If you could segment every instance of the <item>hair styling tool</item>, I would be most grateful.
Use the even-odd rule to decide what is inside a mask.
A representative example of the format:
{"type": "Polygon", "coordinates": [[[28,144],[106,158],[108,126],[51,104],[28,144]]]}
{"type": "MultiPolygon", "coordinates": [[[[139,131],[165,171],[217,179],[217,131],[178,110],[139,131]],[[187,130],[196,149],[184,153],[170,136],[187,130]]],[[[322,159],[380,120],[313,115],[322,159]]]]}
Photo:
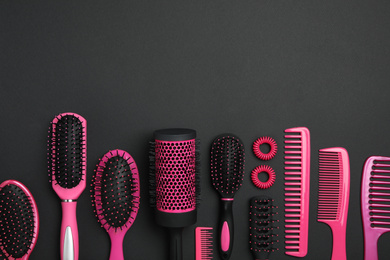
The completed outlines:
{"type": "Polygon", "coordinates": [[[364,165],[362,178],[361,191],[361,207],[364,235],[364,260],[377,260],[378,258],[377,243],[380,236],[385,233],[390,231],[390,157],[374,156],[370,156],[366,161],[364,165]]]}
{"type": "Polygon", "coordinates": [[[96,215],[103,228],[108,232],[111,242],[110,260],[123,260],[123,241],[126,233],[135,221],[138,212],[140,200],[140,188],[138,168],[134,160],[130,154],[122,150],[113,150],[106,153],[100,160],[94,175],[91,186],[92,198],[92,203],[96,210],[96,215]]]}
{"type": "Polygon", "coordinates": [[[199,184],[199,153],[198,147],[199,143],[196,139],[196,131],[191,129],[163,129],[154,132],[154,142],[150,142],[150,191],[151,205],[155,210],[155,220],[161,226],[169,228],[170,232],[170,260],[183,260],[182,243],[182,228],[195,224],[197,220],[197,205],[199,202],[200,189],[199,184]]]}
{"type": "Polygon", "coordinates": [[[0,184],[0,256],[2,255],[5,259],[28,260],[36,244],[39,230],[39,218],[37,206],[33,197],[29,190],[20,182],[13,180],[7,180],[0,184]]]}
{"type": "Polygon", "coordinates": [[[271,160],[276,155],[277,151],[277,145],[274,139],[270,137],[266,136],[259,138],[253,143],[253,151],[254,153],[259,159],[264,160],[271,160]],[[264,153],[260,150],[260,146],[263,144],[267,144],[270,146],[270,150],[268,153],[264,153]]]}
{"type": "Polygon", "coordinates": [[[61,200],[62,210],[62,218],[60,242],[60,255],[62,260],[78,260],[79,256],[79,244],[76,212],[77,200],[85,188],[86,184],[85,178],[86,174],[86,120],[78,114],[72,113],[62,113],[54,118],[49,131],[48,150],[48,160],[50,181],[54,190],[61,200]]]}
{"type": "Polygon", "coordinates": [[[252,254],[255,260],[265,260],[269,259],[270,253],[278,250],[275,246],[279,241],[274,239],[279,235],[274,234],[274,229],[278,228],[274,223],[279,221],[274,219],[274,215],[279,214],[273,209],[278,208],[273,205],[274,200],[269,197],[265,196],[260,196],[256,197],[253,197],[250,201],[249,223],[250,239],[249,241],[252,254]]]}
{"type": "Polygon", "coordinates": [[[221,197],[221,201],[219,229],[220,244],[219,249],[221,259],[226,260],[230,258],[232,252],[234,237],[234,229],[233,212],[232,208],[235,194],[242,185],[243,175],[244,177],[245,153],[244,146],[241,140],[236,136],[232,134],[224,134],[215,138],[211,146],[211,179],[214,187],[219,193],[221,197]]]}
{"type": "Polygon", "coordinates": [[[333,235],[333,247],[332,260],[343,260],[347,259],[346,254],[346,232],[348,209],[349,202],[350,180],[349,158],[346,149],[339,147],[333,147],[319,150],[319,188],[318,211],[318,221],[327,224],[331,227],[333,235]]]}
{"type": "Polygon", "coordinates": [[[195,230],[195,239],[196,251],[195,249],[196,256],[196,260],[212,260],[213,258],[213,228],[211,227],[197,227],[195,230]]]}
{"type": "Polygon", "coordinates": [[[308,129],[304,127],[289,128],[285,130],[285,201],[285,244],[286,254],[291,256],[302,257],[306,256],[308,245],[309,209],[310,185],[310,134],[308,129]]]}
{"type": "Polygon", "coordinates": [[[275,173],[273,169],[270,166],[266,165],[261,165],[257,167],[251,172],[251,178],[252,182],[257,188],[264,189],[270,188],[274,183],[275,181],[275,173]],[[264,182],[260,181],[259,177],[258,175],[263,172],[266,173],[268,176],[268,180],[264,182]]]}

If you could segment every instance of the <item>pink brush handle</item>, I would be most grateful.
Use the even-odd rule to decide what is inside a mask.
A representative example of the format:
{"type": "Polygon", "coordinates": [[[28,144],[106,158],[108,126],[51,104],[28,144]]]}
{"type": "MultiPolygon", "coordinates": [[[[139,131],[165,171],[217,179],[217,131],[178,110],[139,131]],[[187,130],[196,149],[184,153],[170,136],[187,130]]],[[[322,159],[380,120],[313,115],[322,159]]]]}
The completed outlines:
{"type": "Polygon", "coordinates": [[[332,227],[333,239],[333,241],[332,260],[345,260],[347,259],[346,254],[346,225],[342,226],[338,226],[332,227]]]}
{"type": "Polygon", "coordinates": [[[124,260],[123,249],[123,242],[126,232],[119,232],[117,233],[110,233],[111,245],[110,255],[109,260],[124,260]]]}
{"type": "Polygon", "coordinates": [[[62,218],[61,231],[60,244],[61,260],[78,260],[79,254],[79,244],[77,223],[76,214],[76,208],[77,204],[76,200],[71,202],[61,202],[62,208],[62,218]]]}

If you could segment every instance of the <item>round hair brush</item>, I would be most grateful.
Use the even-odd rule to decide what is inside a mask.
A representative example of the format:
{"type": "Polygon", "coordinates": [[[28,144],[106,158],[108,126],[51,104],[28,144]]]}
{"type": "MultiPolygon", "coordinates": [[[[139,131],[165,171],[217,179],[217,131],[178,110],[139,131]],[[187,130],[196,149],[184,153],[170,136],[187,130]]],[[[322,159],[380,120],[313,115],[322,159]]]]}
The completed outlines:
{"type": "Polygon", "coordinates": [[[60,256],[62,260],[78,260],[79,254],[78,231],[76,213],[77,200],[85,188],[86,184],[85,180],[86,172],[86,120],[82,117],[74,113],[64,113],[55,117],[50,126],[48,144],[48,163],[50,180],[53,188],[61,200],[62,210],[62,217],[60,241],[60,256]]]}
{"type": "Polygon", "coordinates": [[[170,260],[183,260],[182,247],[182,228],[195,224],[197,220],[197,206],[199,190],[198,170],[199,154],[197,150],[196,131],[189,129],[164,129],[153,132],[155,141],[151,142],[150,157],[150,190],[151,206],[155,208],[155,218],[157,223],[162,226],[170,229],[170,260]]]}
{"type": "Polygon", "coordinates": [[[240,139],[236,136],[231,134],[223,134],[214,139],[211,146],[211,177],[214,188],[218,191],[221,197],[220,219],[219,226],[220,241],[219,250],[221,259],[226,260],[230,258],[232,252],[234,236],[234,227],[232,205],[233,207],[234,196],[241,186],[244,174],[245,154],[244,146],[240,139]]]}
{"type": "Polygon", "coordinates": [[[113,150],[104,155],[97,166],[91,185],[92,199],[92,203],[96,209],[96,215],[103,228],[108,232],[111,242],[110,260],[123,260],[123,240],[126,233],[135,220],[138,212],[140,200],[140,190],[139,175],[137,166],[130,154],[122,150],[113,150]]]}
{"type": "Polygon", "coordinates": [[[39,225],[39,219],[37,207],[35,201],[30,192],[22,183],[14,180],[8,180],[0,184],[0,253],[1,259],[16,259],[27,260],[35,247],[38,235],[39,225]]]}

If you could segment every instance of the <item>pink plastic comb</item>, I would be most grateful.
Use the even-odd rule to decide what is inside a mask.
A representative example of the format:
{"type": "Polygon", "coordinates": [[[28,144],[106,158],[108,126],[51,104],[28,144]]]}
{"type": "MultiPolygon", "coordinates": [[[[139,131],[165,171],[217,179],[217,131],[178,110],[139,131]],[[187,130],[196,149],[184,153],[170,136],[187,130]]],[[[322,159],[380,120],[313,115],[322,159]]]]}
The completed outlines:
{"type": "Polygon", "coordinates": [[[318,221],[328,224],[331,227],[333,235],[333,245],[332,260],[343,260],[347,259],[346,254],[346,232],[350,185],[350,178],[349,159],[347,151],[343,148],[337,147],[319,150],[319,189],[318,212],[318,221]]]}
{"type": "Polygon", "coordinates": [[[361,208],[364,232],[364,260],[378,260],[377,243],[379,238],[382,234],[390,231],[390,170],[390,157],[372,156],[365,161],[363,170],[361,190],[361,208]]]}
{"type": "Polygon", "coordinates": [[[212,260],[213,258],[213,228],[211,227],[197,227],[195,230],[195,239],[196,251],[195,249],[196,256],[196,260],[212,260]]]}
{"type": "Polygon", "coordinates": [[[285,197],[285,244],[286,254],[291,256],[302,257],[306,256],[307,252],[308,244],[309,207],[310,185],[310,134],[308,129],[303,127],[286,129],[285,142],[285,197]]]}
{"type": "Polygon", "coordinates": [[[123,260],[123,240],[126,233],[135,221],[138,211],[140,200],[140,187],[138,170],[135,162],[130,154],[122,150],[113,150],[105,154],[98,164],[96,172],[92,182],[92,201],[96,208],[96,215],[101,224],[109,234],[111,241],[111,247],[110,260],[123,260]]]}

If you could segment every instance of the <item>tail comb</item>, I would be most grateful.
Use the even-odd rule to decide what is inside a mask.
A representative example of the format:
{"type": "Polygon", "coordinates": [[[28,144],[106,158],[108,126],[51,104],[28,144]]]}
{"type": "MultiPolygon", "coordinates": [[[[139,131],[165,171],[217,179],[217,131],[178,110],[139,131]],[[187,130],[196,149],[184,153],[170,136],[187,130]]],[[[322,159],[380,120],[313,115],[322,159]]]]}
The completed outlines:
{"type": "Polygon", "coordinates": [[[308,241],[309,213],[310,179],[310,134],[308,129],[303,127],[286,129],[285,142],[285,208],[285,241],[286,245],[285,247],[287,255],[298,257],[303,257],[307,255],[308,241]]]}
{"type": "Polygon", "coordinates": [[[213,228],[211,227],[197,227],[195,230],[195,234],[196,252],[195,250],[196,256],[195,260],[212,260],[213,258],[213,228]]]}

